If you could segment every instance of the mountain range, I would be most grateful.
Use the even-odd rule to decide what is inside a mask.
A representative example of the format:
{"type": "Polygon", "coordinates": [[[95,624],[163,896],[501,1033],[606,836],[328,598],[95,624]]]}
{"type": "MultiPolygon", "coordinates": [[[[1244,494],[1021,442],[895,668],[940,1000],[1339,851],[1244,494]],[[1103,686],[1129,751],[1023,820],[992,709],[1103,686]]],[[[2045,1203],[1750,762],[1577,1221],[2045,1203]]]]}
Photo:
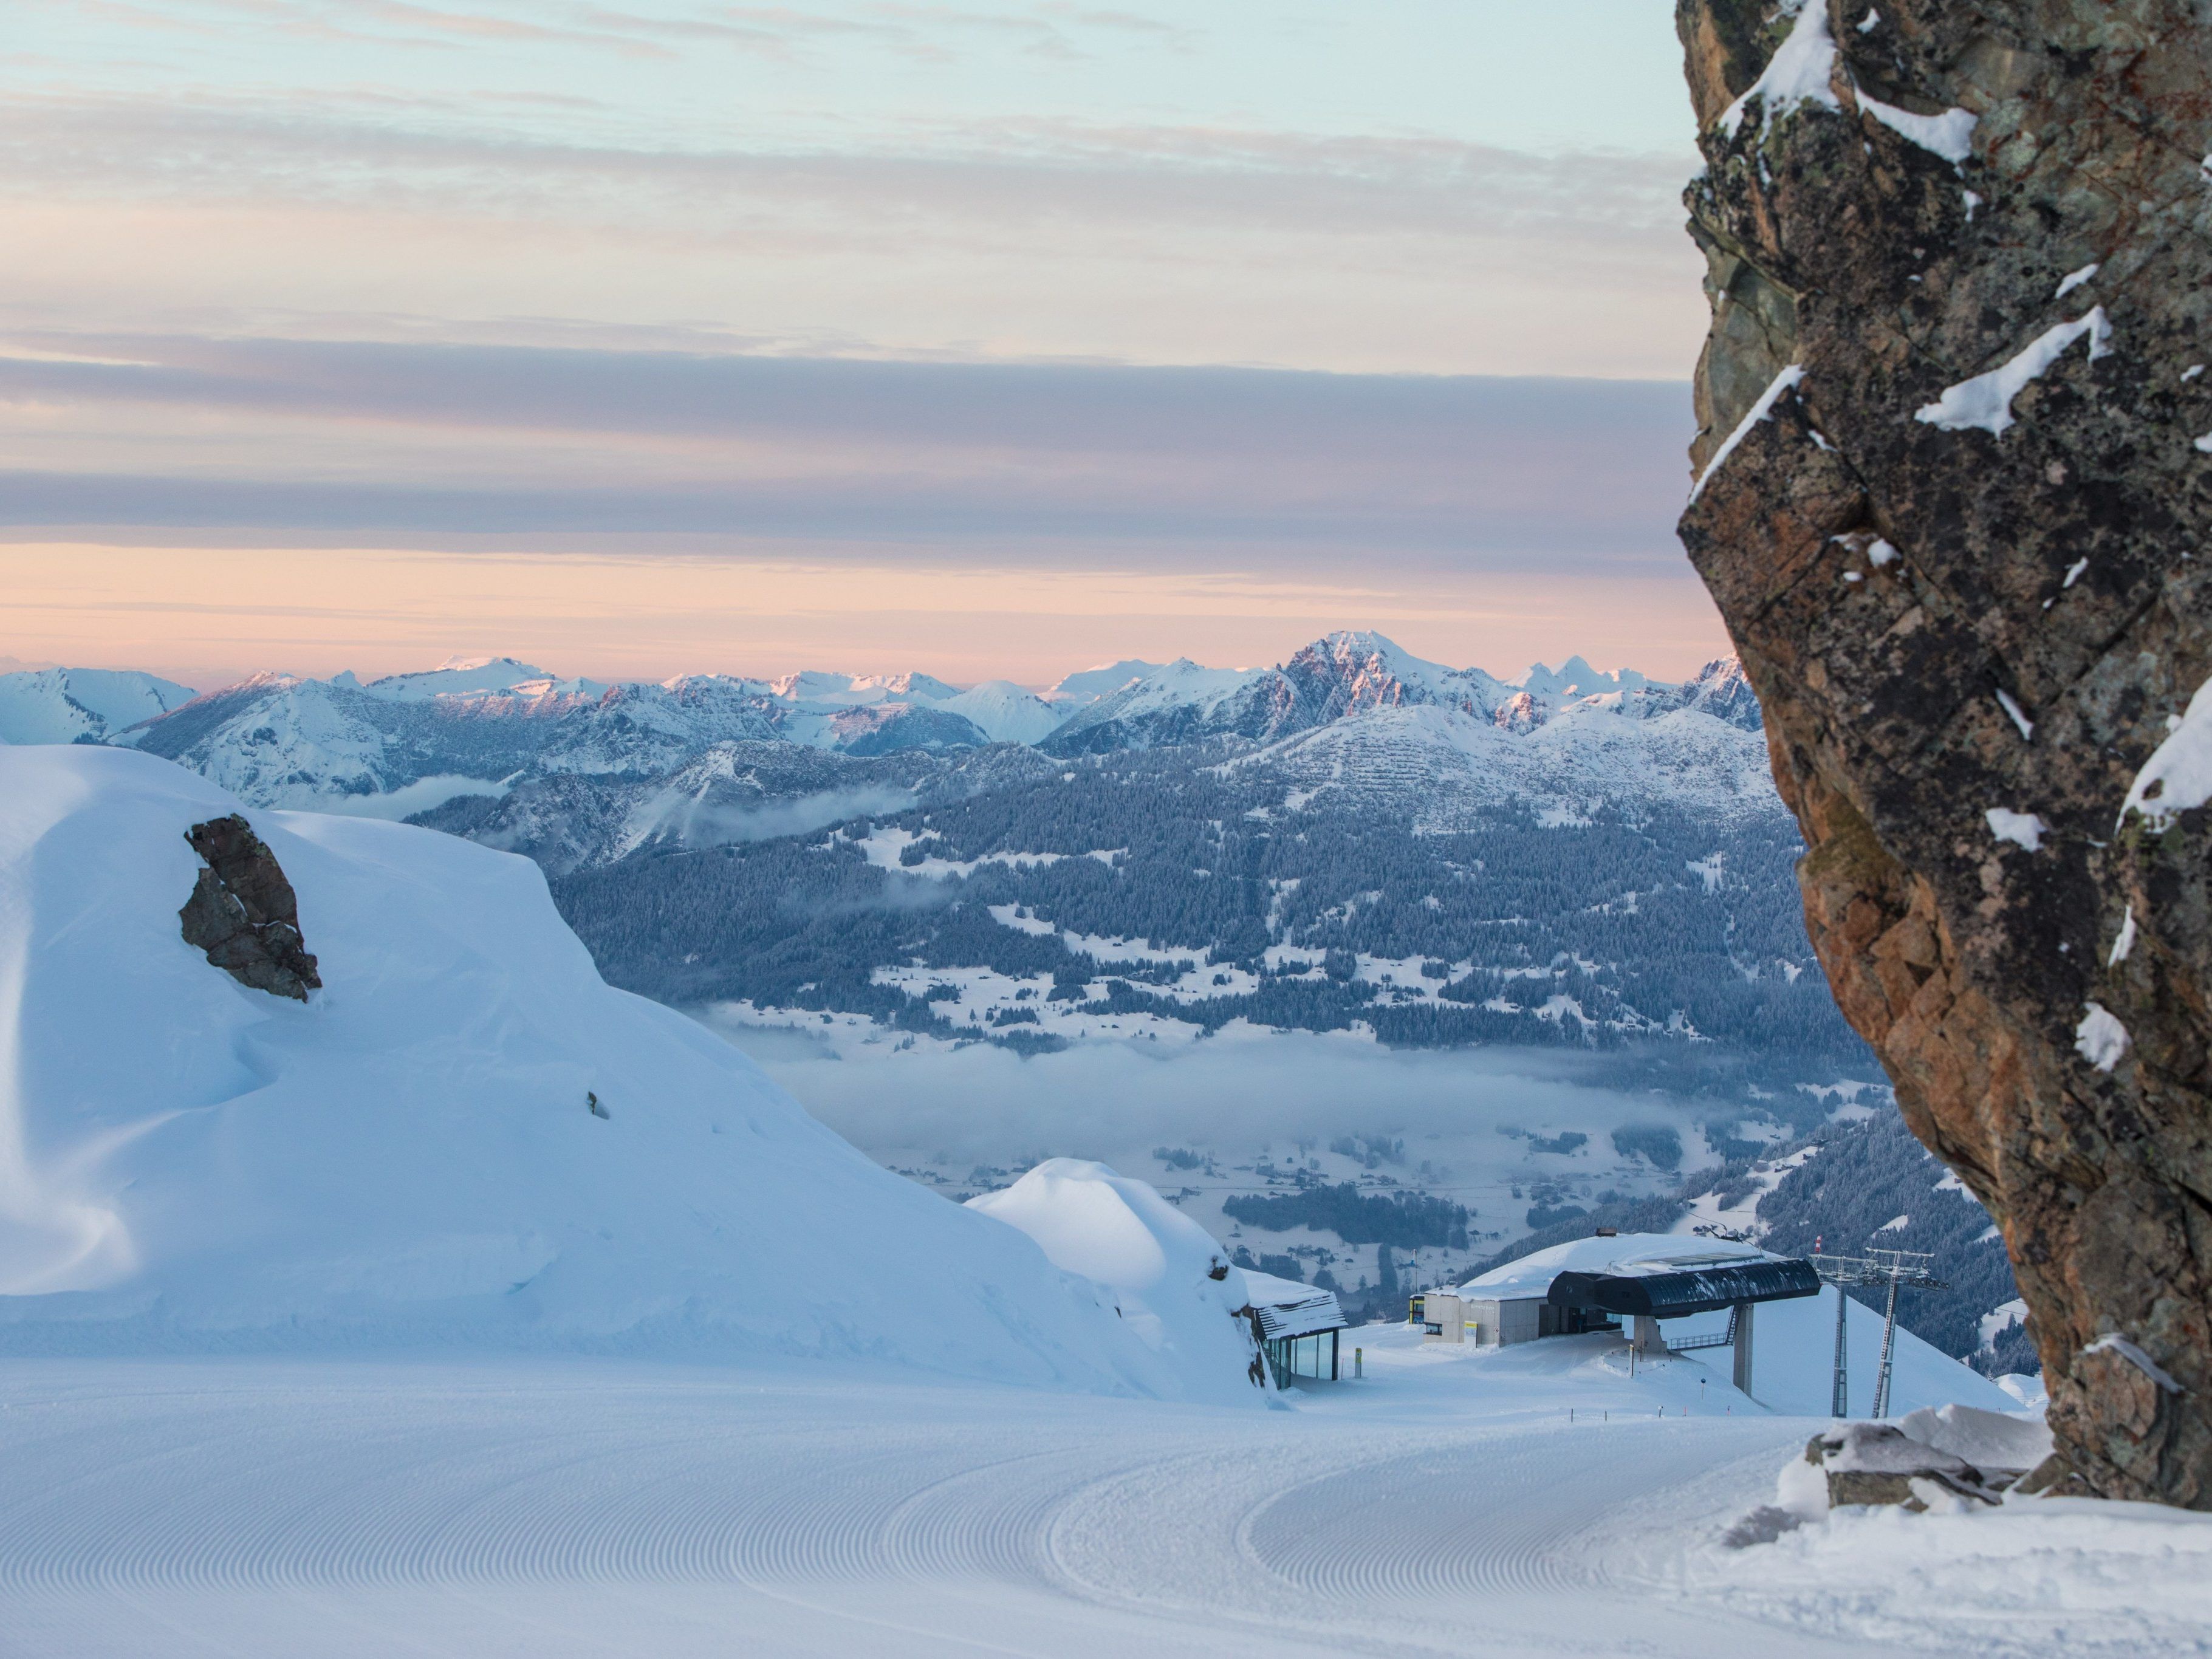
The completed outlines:
{"type": "Polygon", "coordinates": [[[681,676],[654,683],[564,678],[507,657],[471,659],[377,680],[266,674],[193,698],[152,677],[58,671],[0,678],[0,738],[103,742],[176,761],[250,805],[405,818],[536,860],[609,980],[672,1004],[738,1007],[746,1018],[1036,1049],[1093,1036],[1184,1043],[1234,1024],[1367,1034],[1396,1044],[1525,1043],[1594,1051],[1674,1091],[1788,1097],[1778,1117],[1808,1130],[1819,1100],[1788,1092],[1874,1073],[1813,969],[1790,868],[1801,844],[1771,781],[1757,701],[1732,658],[1676,684],[1576,659],[1505,678],[1424,661],[1375,633],[1338,632],[1257,670],[1127,660],[1076,674],[1038,695],[1000,680],[961,689],[926,675],[681,676]]]}
{"type": "Polygon", "coordinates": [[[1758,728],[1757,703],[1732,659],[1713,663],[1685,686],[1662,684],[1631,670],[1601,673],[1577,657],[1553,670],[1538,664],[1511,680],[1424,662],[1375,633],[1340,632],[1310,644],[1279,666],[1230,671],[1132,659],[1073,674],[1040,696],[1001,679],[960,689],[920,672],[864,677],[811,671],[769,680],[712,674],[612,683],[562,677],[508,657],[453,659],[435,670],[362,682],[349,672],[325,679],[267,672],[198,696],[149,674],[56,669],[0,677],[0,741],[111,741],[173,759],[257,804],[405,816],[459,794],[501,792],[528,779],[565,775],[640,778],[670,775],[717,744],[778,741],[854,759],[1018,744],[1060,757],[1179,745],[1224,738],[1267,744],[1363,714],[1424,708],[1468,722],[1524,735],[1564,713],[1599,710],[1640,720],[1694,708],[1748,732],[1758,728]]]}

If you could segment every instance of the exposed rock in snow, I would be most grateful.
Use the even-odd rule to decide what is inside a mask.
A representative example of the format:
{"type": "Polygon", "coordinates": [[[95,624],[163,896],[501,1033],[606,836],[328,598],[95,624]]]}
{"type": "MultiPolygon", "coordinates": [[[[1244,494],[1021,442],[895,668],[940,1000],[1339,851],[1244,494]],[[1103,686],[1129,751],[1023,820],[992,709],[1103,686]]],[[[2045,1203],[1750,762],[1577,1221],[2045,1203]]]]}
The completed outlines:
{"type": "Polygon", "coordinates": [[[271,852],[241,816],[234,813],[192,825],[185,838],[206,863],[179,916],[185,942],[205,953],[207,960],[248,987],[305,1002],[310,990],[322,988],[315,957],[306,951],[300,929],[295,892],[271,852]]]}
{"type": "Polygon", "coordinates": [[[1857,1421],[1816,1436],[1808,1443],[1804,1459],[1824,1476],[1829,1508],[1869,1504],[1898,1506],[1921,1512],[1946,1495],[1992,1504],[1998,1500],[1984,1472],[1962,1458],[1911,1437],[1899,1425],[1857,1421]]]}

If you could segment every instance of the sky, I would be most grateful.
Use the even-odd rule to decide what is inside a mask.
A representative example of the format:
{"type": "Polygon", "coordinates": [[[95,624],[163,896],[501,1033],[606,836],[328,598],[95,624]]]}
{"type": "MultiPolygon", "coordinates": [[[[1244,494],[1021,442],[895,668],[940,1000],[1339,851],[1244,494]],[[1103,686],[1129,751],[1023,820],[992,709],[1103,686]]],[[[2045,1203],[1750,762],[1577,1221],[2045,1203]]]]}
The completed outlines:
{"type": "Polygon", "coordinates": [[[1726,643],[1674,539],[1704,305],[1677,197],[1697,158],[1666,0],[1261,0],[763,5],[647,0],[9,0],[0,44],[0,660],[146,666],[204,686],[254,670],[387,672],[490,650],[596,677],[833,667],[1042,683],[1114,657],[1273,662],[1329,628],[1377,627],[1427,657],[1503,672],[1573,653],[1683,674],[1726,643]]]}

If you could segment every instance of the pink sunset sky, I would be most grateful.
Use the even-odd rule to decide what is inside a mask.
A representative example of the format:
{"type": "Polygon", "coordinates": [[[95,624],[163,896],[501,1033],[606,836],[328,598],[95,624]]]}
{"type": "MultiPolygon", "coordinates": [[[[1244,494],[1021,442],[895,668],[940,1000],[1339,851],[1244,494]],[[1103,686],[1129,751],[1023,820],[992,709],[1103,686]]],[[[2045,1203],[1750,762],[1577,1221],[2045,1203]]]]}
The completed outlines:
{"type": "Polygon", "coordinates": [[[204,687],[259,669],[380,673],[492,651],[598,678],[829,667],[1038,683],[1120,657],[1263,663],[1334,627],[1375,627],[1425,657],[1502,672],[1575,653],[1678,676],[1728,647],[1674,539],[1704,304],[1676,195],[1695,161],[1668,11],[1658,0],[1410,0],[1379,9],[1298,1],[750,6],[690,0],[137,0],[131,6],[15,0],[0,57],[8,237],[0,246],[0,663],[143,667],[204,687]]]}

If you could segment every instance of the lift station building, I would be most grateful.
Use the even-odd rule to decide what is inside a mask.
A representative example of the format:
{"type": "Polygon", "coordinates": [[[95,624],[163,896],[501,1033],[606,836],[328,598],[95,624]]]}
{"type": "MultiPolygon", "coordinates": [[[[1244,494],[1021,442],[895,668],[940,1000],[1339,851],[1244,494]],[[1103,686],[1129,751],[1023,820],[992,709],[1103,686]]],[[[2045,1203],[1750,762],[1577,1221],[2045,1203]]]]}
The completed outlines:
{"type": "Polygon", "coordinates": [[[1423,1302],[1429,1340],[1503,1346],[1555,1336],[1595,1332],[1621,1332],[1628,1321],[1630,1343],[1647,1357],[1726,1345],[1735,1349],[1735,1385],[1751,1393],[1753,1313],[1758,1303],[1818,1295],[1821,1283],[1810,1260],[1777,1256],[1748,1244],[1677,1235],[1601,1234],[1547,1249],[1493,1269],[1451,1291],[1429,1292],[1423,1302]],[[1661,1321],[1725,1310],[1731,1314],[1727,1333],[1693,1338],[1670,1346],[1659,1329],[1661,1321]]]}

